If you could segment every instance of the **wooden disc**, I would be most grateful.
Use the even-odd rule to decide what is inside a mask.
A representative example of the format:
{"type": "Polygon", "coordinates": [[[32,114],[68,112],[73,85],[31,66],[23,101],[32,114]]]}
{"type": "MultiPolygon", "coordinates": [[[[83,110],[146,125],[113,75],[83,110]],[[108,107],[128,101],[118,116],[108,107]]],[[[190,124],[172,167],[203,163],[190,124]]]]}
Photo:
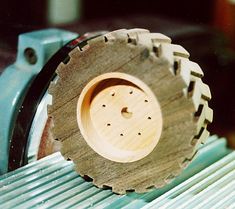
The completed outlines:
{"type": "Polygon", "coordinates": [[[69,55],[70,59],[68,63],[61,63],[57,70],[58,78],[57,82],[51,84],[49,90],[53,97],[53,103],[48,109],[49,114],[53,119],[54,124],[53,131],[54,137],[60,141],[62,146],[61,151],[65,158],[73,160],[76,170],[83,176],[88,176],[93,179],[93,183],[99,187],[107,186],[112,188],[114,192],[122,194],[129,190],[134,190],[138,192],[147,192],[150,188],[163,186],[177,176],[181,171],[192,159],[195,155],[198,144],[203,143],[209,134],[206,128],[208,123],[212,122],[212,111],[207,105],[211,97],[209,87],[201,81],[203,73],[199,66],[188,59],[189,55],[185,49],[178,45],[171,44],[171,40],[162,34],[154,33],[141,29],[123,30],[125,29],[109,33],[91,40],[82,49],[76,48],[69,55]]]}

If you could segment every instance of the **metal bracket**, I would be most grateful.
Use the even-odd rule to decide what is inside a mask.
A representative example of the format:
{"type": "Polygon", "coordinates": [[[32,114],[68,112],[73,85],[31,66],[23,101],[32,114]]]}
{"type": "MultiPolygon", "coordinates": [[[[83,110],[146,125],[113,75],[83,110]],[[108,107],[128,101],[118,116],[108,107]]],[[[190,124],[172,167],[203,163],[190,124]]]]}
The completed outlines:
{"type": "Polygon", "coordinates": [[[15,122],[17,112],[20,110],[25,93],[29,87],[36,75],[40,72],[42,68],[45,64],[52,56],[57,51],[68,42],[78,36],[78,34],[62,30],[56,29],[46,29],[23,34],[19,36],[18,46],[18,50],[16,62],[5,69],[4,73],[0,77],[0,87],[1,91],[0,96],[0,161],[0,174],[7,173],[8,168],[9,145],[11,140],[12,134],[12,128],[15,122]]]}

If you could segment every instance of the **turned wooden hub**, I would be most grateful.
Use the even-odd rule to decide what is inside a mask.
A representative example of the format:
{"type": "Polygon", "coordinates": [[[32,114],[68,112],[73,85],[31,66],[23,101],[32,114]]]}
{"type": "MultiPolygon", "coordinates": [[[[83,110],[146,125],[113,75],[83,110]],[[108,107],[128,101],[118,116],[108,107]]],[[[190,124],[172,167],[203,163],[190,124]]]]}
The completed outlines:
{"type": "Polygon", "coordinates": [[[84,88],[78,100],[77,111],[77,117],[78,125],[84,138],[90,147],[96,152],[102,156],[110,160],[123,163],[136,161],[141,159],[148,155],[153,150],[157,144],[161,135],[162,127],[162,118],[160,106],[157,100],[148,86],[140,80],[130,75],[122,73],[106,73],[91,80],[84,88]]]}

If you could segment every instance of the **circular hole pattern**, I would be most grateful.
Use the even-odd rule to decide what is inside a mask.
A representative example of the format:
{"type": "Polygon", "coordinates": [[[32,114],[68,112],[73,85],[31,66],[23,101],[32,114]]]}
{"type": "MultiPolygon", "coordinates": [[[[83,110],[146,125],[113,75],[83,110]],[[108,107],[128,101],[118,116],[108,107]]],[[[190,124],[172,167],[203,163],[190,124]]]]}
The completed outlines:
{"type": "Polygon", "coordinates": [[[86,85],[79,98],[77,109],[77,120],[79,127],[84,134],[85,140],[92,149],[103,157],[115,162],[134,162],[148,155],[154,148],[160,139],[162,124],[161,110],[153,92],[140,80],[127,74],[111,73],[98,76],[86,85]],[[141,132],[148,127],[154,127],[149,129],[148,128],[149,133],[141,132]],[[100,146],[100,142],[106,145],[104,146],[100,146]],[[132,127],[134,123],[136,127],[132,127]]]}

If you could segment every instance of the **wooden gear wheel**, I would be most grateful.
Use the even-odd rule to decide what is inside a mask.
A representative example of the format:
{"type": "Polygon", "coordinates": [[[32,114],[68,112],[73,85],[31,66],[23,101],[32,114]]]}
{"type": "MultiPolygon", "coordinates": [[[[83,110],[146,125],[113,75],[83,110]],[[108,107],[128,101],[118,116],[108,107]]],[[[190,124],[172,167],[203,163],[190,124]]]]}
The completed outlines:
{"type": "Polygon", "coordinates": [[[77,172],[82,176],[88,176],[93,179],[93,183],[99,187],[111,187],[114,192],[122,194],[130,190],[138,192],[145,192],[154,187],[162,187],[176,177],[195,155],[198,145],[204,142],[209,135],[207,124],[212,122],[213,111],[208,107],[208,102],[211,98],[209,87],[202,82],[203,73],[199,65],[189,60],[189,54],[185,49],[178,45],[171,44],[171,39],[159,33],[151,33],[147,30],[141,29],[135,29],[127,30],[123,29],[108,33],[91,40],[81,50],[78,46],[69,54],[70,60],[66,63],[61,63],[57,68],[58,80],[50,85],[49,91],[53,98],[53,103],[48,108],[49,115],[53,118],[54,126],[52,130],[54,137],[62,143],[61,152],[65,158],[73,160],[77,172]]]}

